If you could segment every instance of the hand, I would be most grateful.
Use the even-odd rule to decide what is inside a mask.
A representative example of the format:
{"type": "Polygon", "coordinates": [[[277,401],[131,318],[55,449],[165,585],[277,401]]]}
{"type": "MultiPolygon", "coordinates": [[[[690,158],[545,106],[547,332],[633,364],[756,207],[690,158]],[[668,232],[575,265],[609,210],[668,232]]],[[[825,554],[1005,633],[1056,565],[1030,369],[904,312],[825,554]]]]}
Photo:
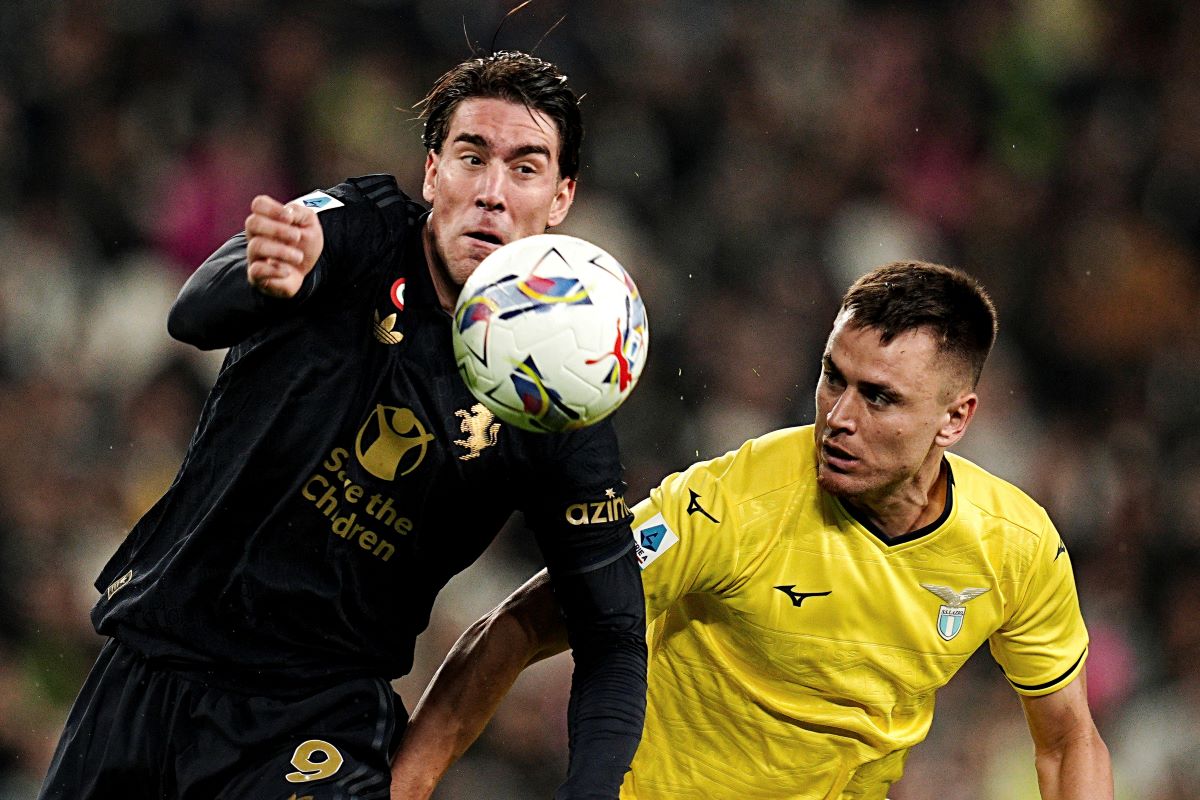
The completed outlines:
{"type": "Polygon", "coordinates": [[[271,297],[288,298],[295,296],[323,250],[323,232],[315,211],[297,203],[282,204],[267,195],[258,195],[251,203],[251,213],[244,222],[247,241],[247,277],[253,287],[271,297]]]}

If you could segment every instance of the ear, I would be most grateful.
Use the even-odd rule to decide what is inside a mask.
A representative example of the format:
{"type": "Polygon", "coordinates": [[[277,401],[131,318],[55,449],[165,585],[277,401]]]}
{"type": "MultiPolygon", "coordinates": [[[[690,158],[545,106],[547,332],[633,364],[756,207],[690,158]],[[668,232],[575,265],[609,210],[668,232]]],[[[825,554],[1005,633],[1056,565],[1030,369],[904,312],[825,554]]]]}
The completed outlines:
{"type": "Polygon", "coordinates": [[[577,181],[573,178],[561,178],[550,208],[547,227],[554,227],[560,224],[565,218],[573,202],[577,181]]]}
{"type": "Polygon", "coordinates": [[[440,157],[432,149],[427,153],[422,191],[423,199],[432,205],[434,201],[437,172],[440,157]]]}
{"type": "Polygon", "coordinates": [[[958,442],[964,435],[975,412],[978,401],[977,393],[968,390],[961,393],[947,406],[944,423],[937,433],[934,441],[937,446],[947,448],[958,442]]]}

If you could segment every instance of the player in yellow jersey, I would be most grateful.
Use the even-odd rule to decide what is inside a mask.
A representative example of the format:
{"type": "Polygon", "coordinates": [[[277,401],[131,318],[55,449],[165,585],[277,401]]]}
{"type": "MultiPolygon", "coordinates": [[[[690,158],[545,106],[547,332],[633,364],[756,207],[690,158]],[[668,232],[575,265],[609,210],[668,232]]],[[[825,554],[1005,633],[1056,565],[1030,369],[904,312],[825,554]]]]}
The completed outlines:
{"type": "MultiPolygon", "coordinates": [[[[1045,511],[1022,491],[946,450],[965,434],[977,407],[976,385],[995,336],[995,310],[982,288],[959,270],[908,261],[884,266],[858,280],[846,294],[823,355],[814,426],[779,430],[668,478],[633,510],[647,605],[650,684],[642,742],[619,795],[628,800],[734,799],[881,800],[900,777],[909,748],[923,740],[931,725],[935,694],[984,642],[1022,700],[1032,736],[1041,793],[1046,800],[1104,800],[1113,794],[1109,757],[1087,707],[1084,666],[1088,642],[1066,549],[1045,511]]],[[[393,798],[426,798],[448,765],[474,740],[523,666],[568,647],[549,580],[540,574],[462,636],[416,709],[393,769],[393,798]]]]}

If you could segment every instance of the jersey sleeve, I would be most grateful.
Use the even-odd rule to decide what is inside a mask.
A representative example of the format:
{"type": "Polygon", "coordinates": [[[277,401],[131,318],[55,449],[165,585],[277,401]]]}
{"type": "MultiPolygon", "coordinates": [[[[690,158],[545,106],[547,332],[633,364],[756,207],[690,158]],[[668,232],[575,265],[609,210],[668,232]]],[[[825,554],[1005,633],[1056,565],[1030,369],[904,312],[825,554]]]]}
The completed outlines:
{"type": "Polygon", "coordinates": [[[692,592],[720,592],[737,578],[740,552],[736,513],[722,485],[722,477],[733,465],[736,455],[732,453],[718,459],[698,464],[681,473],[670,475],[643,501],[634,508],[633,542],[642,568],[648,623],[657,618],[678,599],[692,592]]]}
{"type": "Polygon", "coordinates": [[[641,583],[629,536],[630,512],[626,506],[615,430],[607,420],[558,440],[562,446],[550,448],[535,469],[533,486],[526,489],[524,512],[545,557],[552,586],[565,622],[574,665],[568,714],[569,754],[568,778],[555,795],[556,800],[580,798],[615,798],[640,740],[645,708],[646,674],[645,615],[641,583]]]}
{"type": "Polygon", "coordinates": [[[258,291],[247,281],[247,239],[243,232],[233,236],[215,252],[188,278],[168,315],[168,332],[176,339],[206,350],[233,346],[274,323],[300,313],[316,298],[329,291],[330,286],[350,286],[362,277],[364,271],[387,260],[387,251],[397,245],[395,233],[406,234],[405,226],[388,226],[381,216],[389,205],[406,199],[391,176],[369,176],[354,179],[322,192],[314,192],[297,199],[315,208],[323,231],[324,244],[321,255],[293,298],[272,298],[258,291]]]}
{"type": "Polygon", "coordinates": [[[1004,625],[989,640],[990,651],[1015,690],[1022,695],[1035,696],[1050,694],[1071,682],[1082,669],[1087,655],[1088,636],[1081,613],[1070,560],[1058,532],[1047,518],[1015,610],[1004,625]]]}

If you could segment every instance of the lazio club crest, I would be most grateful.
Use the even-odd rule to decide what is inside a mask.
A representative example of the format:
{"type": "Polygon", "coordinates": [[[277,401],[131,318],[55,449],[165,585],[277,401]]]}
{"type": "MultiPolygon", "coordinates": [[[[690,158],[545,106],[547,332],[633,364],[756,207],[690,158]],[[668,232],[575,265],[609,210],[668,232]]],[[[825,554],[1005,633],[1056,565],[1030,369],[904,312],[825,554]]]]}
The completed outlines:
{"type": "Polygon", "coordinates": [[[962,628],[966,612],[965,604],[971,600],[987,592],[989,588],[966,588],[960,592],[956,592],[947,586],[921,583],[920,586],[943,600],[945,604],[940,606],[937,622],[937,629],[939,634],[944,640],[949,641],[957,636],[962,628]]]}

